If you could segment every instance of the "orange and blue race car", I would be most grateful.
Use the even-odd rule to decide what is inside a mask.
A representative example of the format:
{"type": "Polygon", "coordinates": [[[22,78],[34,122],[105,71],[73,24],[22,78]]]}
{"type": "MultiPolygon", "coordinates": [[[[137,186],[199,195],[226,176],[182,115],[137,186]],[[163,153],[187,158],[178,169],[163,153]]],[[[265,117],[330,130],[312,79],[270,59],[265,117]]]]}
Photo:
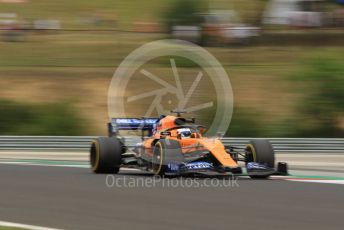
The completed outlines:
{"type": "Polygon", "coordinates": [[[283,175],[287,175],[287,163],[279,162],[277,168],[275,165],[275,154],[272,146],[269,141],[262,139],[258,139],[250,141],[245,148],[236,147],[231,145],[226,146],[222,143],[220,138],[211,138],[202,136],[206,130],[204,126],[195,124],[195,119],[190,119],[182,117],[179,111],[176,116],[172,115],[162,116],[158,118],[113,118],[108,125],[109,137],[101,137],[97,138],[92,142],[90,150],[90,158],[91,168],[94,173],[118,173],[121,167],[134,168],[150,172],[155,175],[168,176],[188,176],[194,175],[217,176],[238,175],[247,175],[253,178],[267,178],[271,175],[276,174],[283,175]],[[129,139],[124,137],[121,132],[137,131],[140,130],[140,141],[134,144],[127,143],[129,139]],[[243,174],[242,167],[245,167],[247,173],[243,174]]]}

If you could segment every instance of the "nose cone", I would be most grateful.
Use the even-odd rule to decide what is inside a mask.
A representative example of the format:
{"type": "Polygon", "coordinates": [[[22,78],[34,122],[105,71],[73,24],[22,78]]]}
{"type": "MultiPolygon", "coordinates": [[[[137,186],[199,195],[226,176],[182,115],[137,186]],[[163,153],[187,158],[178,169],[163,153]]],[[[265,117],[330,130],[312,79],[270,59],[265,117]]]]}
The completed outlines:
{"type": "Polygon", "coordinates": [[[209,150],[214,157],[221,163],[221,165],[233,168],[239,167],[238,165],[225,150],[225,148],[221,141],[218,139],[208,139],[204,138],[199,140],[202,145],[208,150],[209,150]]]}

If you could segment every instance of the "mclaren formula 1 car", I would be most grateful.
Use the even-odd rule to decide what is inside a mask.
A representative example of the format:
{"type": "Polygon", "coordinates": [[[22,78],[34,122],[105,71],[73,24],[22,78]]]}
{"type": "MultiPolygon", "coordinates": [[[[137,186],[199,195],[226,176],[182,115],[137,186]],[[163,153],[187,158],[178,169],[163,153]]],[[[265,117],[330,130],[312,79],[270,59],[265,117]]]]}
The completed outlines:
{"type": "Polygon", "coordinates": [[[273,148],[269,141],[261,139],[252,140],[244,147],[238,147],[230,145],[224,145],[219,138],[212,138],[204,137],[205,127],[200,125],[195,125],[195,119],[182,118],[179,112],[176,116],[170,115],[157,118],[113,118],[108,125],[109,137],[99,137],[92,142],[90,150],[90,160],[91,168],[94,173],[118,173],[121,167],[140,169],[151,172],[156,175],[166,176],[203,175],[209,176],[220,175],[243,175],[243,168],[246,168],[246,173],[252,178],[266,178],[274,174],[287,174],[287,164],[280,162],[276,168],[275,161],[275,156],[273,148]],[[136,130],[140,130],[140,139],[137,143],[129,144],[128,139],[121,135],[121,130],[126,130],[125,132],[136,130]]]}

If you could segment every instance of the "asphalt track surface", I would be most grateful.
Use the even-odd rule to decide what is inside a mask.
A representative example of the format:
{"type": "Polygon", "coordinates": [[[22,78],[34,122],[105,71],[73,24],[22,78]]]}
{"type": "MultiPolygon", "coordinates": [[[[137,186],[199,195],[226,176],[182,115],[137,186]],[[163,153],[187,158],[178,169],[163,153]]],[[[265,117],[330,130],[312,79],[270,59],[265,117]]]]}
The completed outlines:
{"type": "Polygon", "coordinates": [[[85,168],[7,165],[0,164],[0,220],[64,229],[174,229],[289,229],[343,229],[344,185],[328,184],[306,183],[282,180],[253,180],[242,178],[232,182],[231,187],[223,187],[219,186],[211,187],[196,187],[168,186],[159,183],[152,187],[139,186],[134,188],[124,188],[124,180],[152,178],[150,176],[132,171],[126,171],[114,177],[118,180],[122,179],[121,187],[116,186],[106,187],[106,175],[97,175],[90,173],[89,169],[85,168]]]}

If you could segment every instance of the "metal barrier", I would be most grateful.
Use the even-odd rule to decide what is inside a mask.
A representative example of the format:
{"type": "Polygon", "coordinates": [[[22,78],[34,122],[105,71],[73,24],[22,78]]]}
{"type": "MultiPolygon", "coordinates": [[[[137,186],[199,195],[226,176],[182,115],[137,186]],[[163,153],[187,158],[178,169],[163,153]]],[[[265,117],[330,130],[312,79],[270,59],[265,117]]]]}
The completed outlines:
{"type": "MultiPolygon", "coordinates": [[[[84,151],[88,150],[91,142],[95,137],[91,136],[0,136],[0,150],[75,150],[84,151]]],[[[272,144],[277,153],[339,153],[344,154],[344,138],[339,138],[335,139],[329,138],[267,138],[272,144]]],[[[226,145],[232,145],[240,147],[244,147],[251,140],[259,138],[222,138],[223,143],[226,145]]],[[[140,139],[126,138],[126,144],[130,146],[134,145],[140,139]]]]}

